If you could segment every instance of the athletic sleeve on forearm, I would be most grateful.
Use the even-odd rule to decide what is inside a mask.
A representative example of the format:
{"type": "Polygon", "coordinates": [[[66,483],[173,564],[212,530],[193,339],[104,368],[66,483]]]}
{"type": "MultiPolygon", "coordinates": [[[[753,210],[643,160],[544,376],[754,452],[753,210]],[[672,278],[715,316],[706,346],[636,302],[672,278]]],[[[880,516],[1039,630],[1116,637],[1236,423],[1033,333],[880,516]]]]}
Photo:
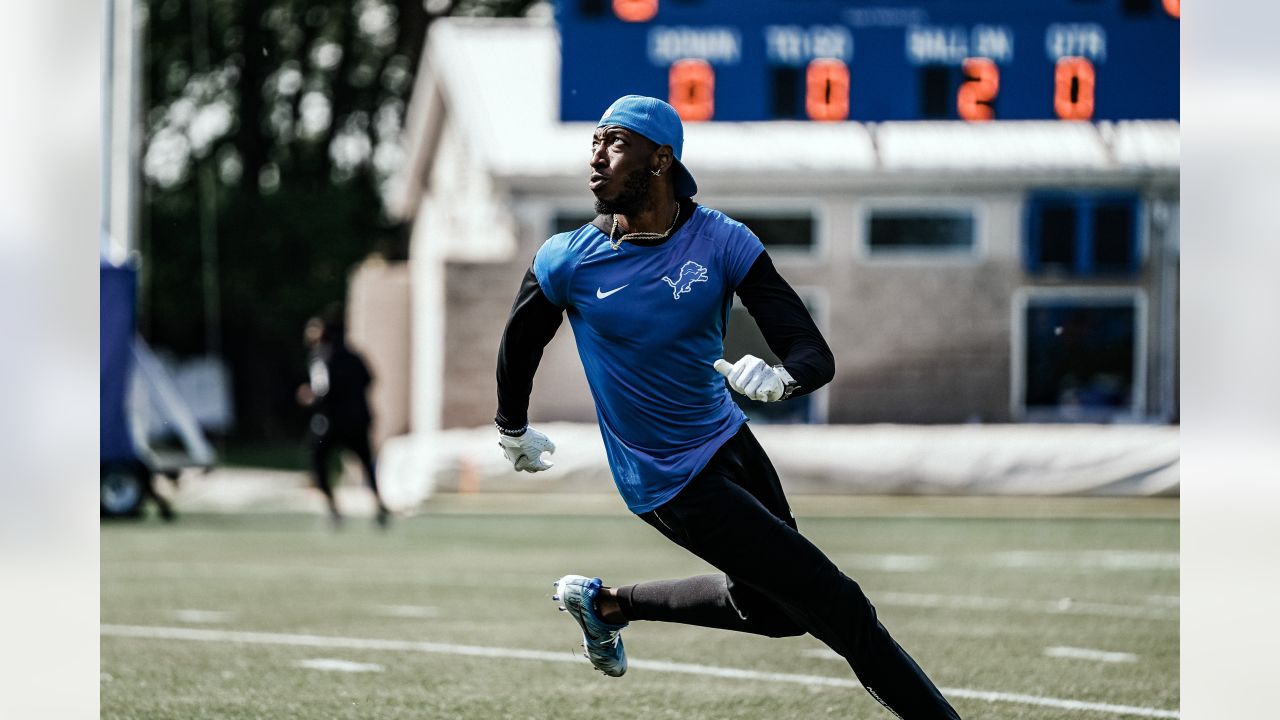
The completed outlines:
{"type": "Polygon", "coordinates": [[[798,384],[793,397],[813,392],[833,379],[835,367],[833,354],[800,298],[775,268],[767,252],[761,252],[735,291],[761,331],[770,349],[798,384]]]}
{"type": "Polygon", "coordinates": [[[545,347],[554,336],[563,319],[563,311],[545,296],[531,267],[525,275],[510,313],[499,348],[496,371],[498,406],[495,421],[504,428],[515,430],[526,426],[529,400],[534,377],[545,347]]]}

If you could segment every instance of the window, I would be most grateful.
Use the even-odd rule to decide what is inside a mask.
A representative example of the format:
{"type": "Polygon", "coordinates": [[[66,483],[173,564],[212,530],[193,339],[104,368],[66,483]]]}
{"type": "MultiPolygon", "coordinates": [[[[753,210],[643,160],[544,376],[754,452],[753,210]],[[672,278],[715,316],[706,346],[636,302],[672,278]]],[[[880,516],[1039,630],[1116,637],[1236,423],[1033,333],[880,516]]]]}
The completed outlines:
{"type": "Polygon", "coordinates": [[[869,214],[867,229],[867,245],[871,255],[886,255],[910,253],[941,254],[961,253],[966,254],[973,252],[976,240],[975,219],[972,211],[964,209],[930,208],[873,208],[869,214]]]}
{"type": "Polygon", "coordinates": [[[1040,228],[1038,260],[1043,271],[1069,271],[1075,264],[1075,249],[1077,232],[1076,225],[1076,214],[1072,206],[1065,204],[1046,204],[1041,213],[1042,222],[1040,228]]]}
{"type": "Polygon", "coordinates": [[[1027,272],[1034,274],[1077,276],[1123,276],[1136,274],[1140,267],[1138,204],[1136,194],[1039,193],[1031,196],[1027,203],[1027,223],[1024,261],[1027,272]]]}
{"type": "Polygon", "coordinates": [[[1020,325],[1021,350],[1022,366],[1014,371],[1023,373],[1021,387],[1015,389],[1014,403],[1025,410],[1025,419],[1036,421],[1071,421],[1104,422],[1123,417],[1133,417],[1138,411],[1143,394],[1141,298],[1136,291],[1090,293],[1086,291],[1069,292],[1027,297],[1017,320],[1020,325]]]}
{"type": "MultiPolygon", "coordinates": [[[[754,401],[732,391],[732,398],[754,422],[773,424],[797,424],[821,422],[820,414],[814,393],[790,399],[784,402],[768,403],[754,401]]],[[[730,316],[724,344],[725,358],[732,362],[747,354],[756,355],[773,366],[781,361],[771,352],[758,327],[745,308],[735,303],[730,316]]],[[[822,326],[813,293],[797,290],[810,313],[821,328],[822,326]]]]}
{"type": "Polygon", "coordinates": [[[747,226],[761,241],[771,253],[781,250],[790,251],[808,251],[815,246],[815,223],[812,214],[807,212],[788,213],[784,212],[766,213],[746,211],[747,212],[728,212],[730,216],[747,226]]]}

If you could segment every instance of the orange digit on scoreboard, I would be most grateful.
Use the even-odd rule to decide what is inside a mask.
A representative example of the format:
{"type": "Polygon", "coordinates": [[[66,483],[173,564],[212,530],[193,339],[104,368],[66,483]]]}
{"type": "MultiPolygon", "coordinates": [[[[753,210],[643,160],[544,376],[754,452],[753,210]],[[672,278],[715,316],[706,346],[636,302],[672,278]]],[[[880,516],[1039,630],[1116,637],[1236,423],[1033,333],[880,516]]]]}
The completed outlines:
{"type": "Polygon", "coordinates": [[[1095,95],[1095,70],[1093,65],[1087,58],[1075,56],[1061,57],[1056,66],[1055,79],[1054,109],[1059,118],[1066,120],[1089,120],[1093,116],[1095,95]]]}
{"type": "Polygon", "coordinates": [[[669,71],[669,102],[676,110],[683,121],[701,121],[710,120],[714,113],[714,69],[707,61],[699,59],[684,59],[673,63],[669,71]]]}
{"type": "Polygon", "coordinates": [[[849,112],[850,75],[847,65],[840,59],[820,58],[810,61],[806,73],[806,111],[809,118],[816,121],[841,121],[847,119],[849,112]]]}
{"type": "Polygon", "coordinates": [[[974,57],[965,59],[962,64],[962,71],[964,78],[957,93],[957,108],[960,118],[969,121],[986,121],[994,118],[993,103],[999,91],[999,69],[993,61],[987,58],[974,57]]]}
{"type": "Polygon", "coordinates": [[[659,0],[613,0],[612,5],[617,18],[627,22],[647,22],[655,16],[658,10],[659,0]]]}

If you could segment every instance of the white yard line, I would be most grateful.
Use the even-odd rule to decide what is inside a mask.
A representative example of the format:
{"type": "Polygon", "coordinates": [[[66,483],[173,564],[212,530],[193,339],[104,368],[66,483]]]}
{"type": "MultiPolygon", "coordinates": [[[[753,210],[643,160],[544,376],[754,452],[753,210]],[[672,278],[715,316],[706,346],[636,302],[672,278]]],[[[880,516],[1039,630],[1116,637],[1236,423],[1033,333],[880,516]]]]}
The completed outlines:
{"type": "Polygon", "coordinates": [[[1045,648],[1044,654],[1048,657],[1071,659],[1089,660],[1108,663],[1129,663],[1137,661],[1137,655],[1132,653],[1107,651],[1066,646],[1053,646],[1045,648]]]}
{"type": "Polygon", "coordinates": [[[861,553],[839,555],[832,558],[840,567],[858,571],[877,571],[899,573],[918,573],[934,570],[943,563],[939,557],[932,555],[880,554],[869,554],[861,553]]]}
{"type": "Polygon", "coordinates": [[[1084,615],[1161,620],[1179,620],[1177,609],[1154,606],[1140,606],[1078,601],[1071,598],[1063,598],[1055,600],[1029,600],[976,596],[959,596],[895,592],[875,593],[871,600],[877,605],[998,611],[1014,610],[1026,612],[1050,614],[1084,615]]]}
{"type": "Polygon", "coordinates": [[[184,563],[168,561],[112,561],[112,566],[104,571],[103,582],[149,580],[234,579],[243,580],[302,578],[313,581],[367,585],[374,584],[418,585],[423,586],[528,588],[531,584],[543,584],[542,575],[532,577],[528,574],[468,572],[451,573],[447,579],[419,574],[414,574],[402,569],[388,569],[376,571],[361,567],[352,567],[215,562],[205,563],[184,563]]]}
{"type": "Polygon", "coordinates": [[[1122,571],[1145,570],[1178,570],[1180,566],[1180,555],[1176,552],[1117,550],[1091,550],[1087,551],[1012,551],[992,553],[984,556],[986,563],[993,567],[1008,569],[1029,569],[1122,571]]]}
{"type": "Polygon", "coordinates": [[[381,672],[385,669],[382,665],[371,663],[361,663],[338,659],[328,658],[314,658],[300,661],[294,664],[300,668],[328,671],[353,673],[368,672],[381,672]]]}
{"type": "MultiPolygon", "coordinates": [[[[555,652],[432,642],[273,633],[153,626],[137,626],[102,624],[100,631],[103,636],[154,639],[348,649],[397,651],[522,660],[583,663],[586,659],[575,653],[555,652]]],[[[1178,719],[1177,711],[962,688],[941,688],[942,692],[948,696],[992,702],[1003,702],[1060,709],[1108,713],[1125,716],[1178,719]]],[[[823,676],[768,672],[694,664],[644,660],[630,660],[630,666],[637,669],[734,679],[790,683],[811,686],[857,688],[862,687],[856,680],[823,676]]]]}
{"type": "Polygon", "coordinates": [[[179,622],[198,623],[211,623],[215,624],[229,621],[233,617],[233,613],[225,611],[192,609],[177,609],[173,611],[173,615],[179,622]]]}
{"type": "Polygon", "coordinates": [[[955,555],[854,553],[837,555],[832,558],[843,568],[857,570],[895,572],[924,572],[947,565],[976,566],[1014,571],[1072,571],[1091,571],[1179,570],[1180,554],[1176,552],[1114,550],[1068,551],[1026,551],[1018,550],[989,553],[972,553],[955,555]]]}

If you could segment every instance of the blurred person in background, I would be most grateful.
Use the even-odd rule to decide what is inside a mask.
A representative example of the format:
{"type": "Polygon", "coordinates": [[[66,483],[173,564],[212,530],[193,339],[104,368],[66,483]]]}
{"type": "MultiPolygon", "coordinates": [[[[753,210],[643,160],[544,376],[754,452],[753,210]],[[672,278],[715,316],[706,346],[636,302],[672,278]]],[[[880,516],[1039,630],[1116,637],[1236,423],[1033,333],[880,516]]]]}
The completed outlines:
{"type": "Polygon", "coordinates": [[[345,448],[357,456],[377,504],[376,520],[382,528],[388,524],[390,515],[378,491],[370,441],[372,417],[367,400],[367,390],[372,382],[372,376],[364,360],[346,345],[341,313],[331,309],[308,320],[304,329],[304,341],[308,349],[308,381],[296,389],[297,402],[311,412],[308,428],[308,441],[315,484],[326,498],[331,518],[336,526],[343,520],[329,480],[329,463],[334,451],[345,448]]]}
{"type": "Polygon", "coordinates": [[[770,403],[813,392],[834,377],[834,356],[799,297],[777,271],[759,239],[739,222],[691,200],[698,186],[681,161],[683,123],[670,105],[652,97],[624,96],[606,110],[591,139],[589,186],[596,198],[597,219],[576,230],[553,236],[538,250],[518,292],[500,345],[497,372],[499,445],[516,470],[539,473],[552,467],[541,455],[556,449],[547,436],[529,426],[527,414],[533,379],[545,348],[567,313],[595,403],[611,472],[629,509],[658,532],[723,572],[608,588],[599,577],[567,575],[556,581],[554,598],[581,628],[586,654],[596,669],[615,678],[628,669],[620,632],[633,620],[670,622],[778,637],[812,634],[844,657],[870,695],[903,720],[958,720],[959,716],[914,659],[892,638],[859,585],[800,533],[776,472],[728,391],[770,403]],[[734,293],[743,301],[781,365],[747,355],[732,363],[723,358],[726,323],[734,293]]]}

